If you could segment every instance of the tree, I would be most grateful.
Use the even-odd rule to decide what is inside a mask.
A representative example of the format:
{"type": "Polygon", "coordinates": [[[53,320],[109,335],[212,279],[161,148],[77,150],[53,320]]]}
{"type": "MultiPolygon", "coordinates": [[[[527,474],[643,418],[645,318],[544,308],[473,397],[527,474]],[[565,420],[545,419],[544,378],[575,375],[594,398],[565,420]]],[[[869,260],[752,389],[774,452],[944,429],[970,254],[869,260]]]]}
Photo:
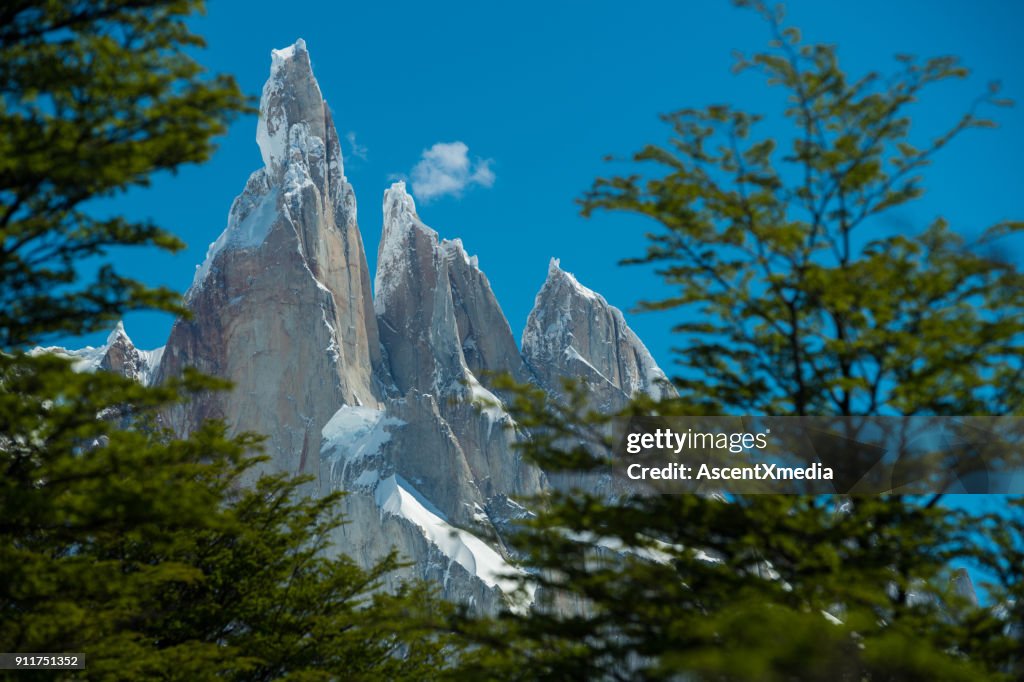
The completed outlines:
{"type": "MultiPolygon", "coordinates": [[[[665,115],[673,134],[668,146],[647,146],[634,156],[637,173],[598,180],[581,201],[584,216],[600,210],[636,213],[655,220],[647,254],[628,263],[653,263],[676,295],[643,304],[644,310],[680,310],[680,398],[656,405],[641,399],[624,414],[678,415],[1019,415],[1024,397],[1024,280],[1016,266],[985,253],[995,240],[1021,230],[1022,223],[999,223],[969,244],[940,220],[919,233],[875,238],[864,232],[878,216],[923,194],[921,171],[949,142],[968,129],[993,125],[975,113],[982,104],[1003,105],[994,86],[948,131],[926,144],[911,144],[911,105],[924,88],[967,73],[954,58],[922,60],[901,56],[897,73],[850,79],[840,68],[835,46],[803,43],[798,30],[784,26],[782,13],[757,2],[740,2],[763,15],[773,35],[769,50],[738,61],[739,70],[755,70],[786,93],[785,119],[793,125],[791,141],[755,137],[760,116],[717,105],[665,115]]],[[[952,561],[978,555],[1005,568],[1021,550],[1021,535],[1004,534],[999,549],[983,546],[975,532],[979,520],[938,506],[939,496],[924,500],[895,495],[875,498],[776,496],[623,495],[609,499],[577,491],[555,493],[537,502],[538,513],[514,544],[525,554],[541,598],[534,612],[459,625],[486,644],[468,664],[499,679],[909,680],[1014,679],[1023,672],[1005,637],[988,649],[978,644],[1002,622],[958,593],[952,561]]],[[[549,470],[606,465],[612,451],[607,416],[587,411],[585,386],[566,382],[567,401],[520,386],[512,411],[517,423],[542,435],[523,445],[526,456],[549,470]]]]}
{"type": "Polygon", "coordinates": [[[901,69],[887,78],[874,72],[851,82],[839,66],[835,46],[803,44],[798,30],[782,26],[780,15],[754,2],[773,30],[772,51],[737,61],[738,70],[759,70],[771,85],[786,89],[786,117],[795,130],[788,150],[774,139],[751,139],[762,117],[721,106],[683,110],[664,117],[674,131],[669,146],[648,146],[633,157],[637,163],[665,170],[649,178],[640,174],[598,180],[582,201],[585,216],[598,209],[631,212],[655,219],[663,229],[652,234],[647,256],[630,261],[660,264],[659,274],[679,292],[670,299],[642,304],[648,311],[686,307],[691,315],[676,328],[687,336],[677,358],[686,370],[680,388],[704,402],[711,414],[741,410],[753,414],[900,414],[993,415],[1018,413],[1024,398],[1024,301],[1019,270],[985,252],[998,239],[1023,228],[1019,221],[993,225],[969,244],[939,219],[919,234],[872,238],[864,233],[880,215],[923,195],[922,171],[936,154],[967,129],[994,126],[975,112],[982,104],[1006,105],[994,83],[948,131],[928,143],[911,143],[909,109],[924,88],[968,74],[955,58],[897,58],[901,69]]]}
{"type": "Polygon", "coordinates": [[[173,234],[155,225],[119,217],[100,218],[89,211],[89,200],[114,196],[132,186],[147,186],[152,174],[207,160],[214,149],[212,140],[238,112],[246,111],[246,100],[231,76],[205,77],[205,70],[186,51],[203,45],[200,38],[189,31],[185,21],[203,6],[199,0],[75,0],[68,2],[13,0],[0,7],[0,276],[0,348],[7,349],[36,343],[52,334],[76,335],[109,328],[127,310],[153,307],[180,313],[177,294],[121,276],[108,263],[100,266],[92,282],[80,282],[85,262],[115,246],[151,246],[174,252],[184,246],[173,234]]]}
{"type": "MultiPolygon", "coordinates": [[[[153,308],[181,312],[177,294],[126,278],[104,264],[92,282],[83,275],[110,247],[137,246],[174,250],[182,245],[170,232],[151,224],[94,216],[88,203],[147,183],[154,173],[205,160],[214,149],[212,139],[248,104],[232,78],[208,76],[188,52],[202,43],[185,24],[203,5],[196,0],[14,0],[0,8],[0,428],[0,650],[11,652],[82,652],[88,668],[73,673],[74,679],[429,679],[440,665],[445,641],[434,634],[433,619],[444,611],[422,584],[391,594],[381,593],[381,577],[401,565],[392,555],[366,571],[328,547],[326,538],[341,521],[334,511],[338,495],[309,500],[296,492],[307,479],[266,475],[252,488],[242,488],[240,475],[259,462],[260,438],[250,433],[229,437],[223,424],[215,421],[182,438],[161,427],[160,414],[197,391],[226,389],[225,383],[191,373],[158,387],[146,387],[111,373],[76,373],[67,359],[24,350],[50,336],[79,334],[107,327],[128,309],[153,308]]],[[[0,676],[33,677],[24,671],[0,676]]]]}
{"type": "Polygon", "coordinates": [[[994,578],[987,586],[995,606],[991,611],[974,614],[971,626],[973,636],[969,642],[969,655],[986,662],[990,668],[1000,670],[1012,679],[1014,673],[1018,680],[1024,667],[1024,655],[1020,644],[1024,636],[1024,498],[1019,497],[1009,502],[1009,509],[1001,514],[988,514],[976,522],[982,529],[982,536],[990,544],[975,548],[976,558],[994,578]]]}
{"type": "Polygon", "coordinates": [[[380,594],[381,578],[401,565],[393,555],[366,571],[344,556],[333,557],[326,539],[341,520],[335,511],[339,494],[310,500],[297,492],[306,479],[279,475],[262,477],[253,489],[241,487],[240,476],[260,459],[250,454],[260,440],[251,434],[228,439],[223,425],[212,421],[187,438],[178,438],[158,427],[158,415],[184,391],[207,390],[217,385],[192,375],[181,384],[149,388],[107,372],[74,374],[62,358],[0,355],[0,537],[0,649],[22,652],[83,652],[88,666],[83,675],[95,679],[279,679],[291,676],[307,679],[426,678],[439,666],[443,641],[432,635],[432,619],[443,611],[422,584],[394,594],[380,594]]]}

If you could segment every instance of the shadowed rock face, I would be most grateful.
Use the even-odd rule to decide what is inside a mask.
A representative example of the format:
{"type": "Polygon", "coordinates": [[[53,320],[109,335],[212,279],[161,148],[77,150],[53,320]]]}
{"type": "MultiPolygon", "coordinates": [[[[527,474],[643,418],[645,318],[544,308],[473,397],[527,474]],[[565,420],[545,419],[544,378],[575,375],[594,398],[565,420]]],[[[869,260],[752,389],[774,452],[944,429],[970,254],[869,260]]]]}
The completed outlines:
{"type": "Polygon", "coordinates": [[[479,370],[508,371],[523,379],[527,374],[514,346],[508,324],[482,272],[464,252],[461,243],[439,241],[437,233],[421,221],[403,183],[396,183],[385,193],[383,232],[378,254],[375,307],[394,385],[407,398],[419,392],[434,396],[441,419],[457,436],[477,489],[488,504],[502,495],[532,495],[541,491],[544,479],[538,469],[525,463],[513,447],[518,436],[498,397],[486,389],[474,372],[464,350],[467,346],[479,370]]]}
{"type": "Polygon", "coordinates": [[[188,433],[207,417],[224,418],[234,432],[253,430],[268,434],[269,470],[307,473],[316,471],[322,427],[341,404],[377,404],[382,393],[380,346],[371,305],[368,268],[356,219],[356,204],[351,185],[345,179],[338,136],[314,77],[303,41],[274,53],[270,77],[263,90],[257,139],[265,165],[254,173],[230,210],[227,228],[210,249],[185,299],[194,317],[174,324],[159,371],[158,380],[177,374],[188,365],[235,383],[232,393],[206,396],[168,416],[173,428],[188,433]]]}
{"type": "Polygon", "coordinates": [[[136,348],[126,333],[123,325],[120,321],[108,337],[104,352],[98,368],[107,371],[115,373],[127,378],[132,378],[144,382],[149,370],[145,358],[136,348]]]}
{"type": "Polygon", "coordinates": [[[480,268],[477,258],[468,255],[460,239],[441,241],[440,249],[448,264],[449,283],[452,295],[460,344],[466,365],[485,386],[492,389],[492,378],[494,374],[507,373],[521,384],[533,379],[520,354],[509,325],[491,288],[490,283],[480,268]]]}
{"type": "Polygon", "coordinates": [[[390,375],[400,395],[414,389],[438,395],[457,392],[465,374],[465,361],[462,355],[448,273],[448,262],[439,249],[437,233],[423,224],[417,216],[412,198],[406,191],[404,182],[398,182],[384,193],[384,225],[378,253],[374,303],[383,346],[387,353],[390,375]]]}

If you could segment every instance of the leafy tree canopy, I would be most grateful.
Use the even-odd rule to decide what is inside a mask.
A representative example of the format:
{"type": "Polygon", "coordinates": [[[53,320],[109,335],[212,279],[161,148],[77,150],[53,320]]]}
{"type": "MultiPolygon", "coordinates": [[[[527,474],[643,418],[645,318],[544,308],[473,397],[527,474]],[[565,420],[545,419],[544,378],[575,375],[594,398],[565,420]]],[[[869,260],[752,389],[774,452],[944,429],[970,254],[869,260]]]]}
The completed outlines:
{"type": "Polygon", "coordinates": [[[187,28],[186,20],[204,6],[200,0],[12,0],[0,6],[0,348],[24,347],[52,334],[76,335],[108,328],[128,309],[158,308],[181,313],[178,294],[121,276],[108,264],[101,265],[91,281],[80,282],[84,262],[116,246],[151,246],[175,252],[184,245],[172,233],[151,223],[134,221],[118,216],[100,218],[90,211],[90,200],[111,197],[131,187],[147,185],[152,174],[207,160],[215,147],[212,140],[247,103],[232,77],[208,74],[188,52],[204,43],[187,28]]]}
{"type": "Polygon", "coordinates": [[[668,299],[643,303],[647,310],[684,309],[687,319],[676,327],[684,339],[676,355],[684,371],[679,387],[712,414],[735,413],[780,415],[919,414],[962,415],[1015,414],[1024,406],[1024,282],[1017,266],[996,256],[996,240],[1024,229],[1024,222],[1000,222],[968,243],[940,218],[919,233],[877,237],[871,233],[871,220],[923,195],[923,172],[935,155],[966,130],[995,125],[977,113],[983,105],[1006,106],[993,83],[945,133],[923,143],[912,138],[911,106],[928,87],[969,74],[955,57],[923,59],[900,55],[893,75],[871,73],[852,79],[840,68],[836,46],[804,43],[797,29],[783,25],[781,13],[754,2],[743,2],[761,12],[772,30],[771,50],[738,59],[737,70],[761,72],[769,86],[783,89],[792,136],[779,140],[757,136],[761,116],[723,105],[681,110],[663,117],[673,130],[668,145],[648,145],[633,157],[639,169],[635,174],[599,179],[582,200],[584,215],[601,210],[633,212],[657,221],[646,256],[628,262],[657,264],[659,274],[678,292],[668,299]]]}
{"type": "MultiPolygon", "coordinates": [[[[768,50],[738,60],[737,70],[761,73],[769,86],[783,90],[792,137],[777,139],[758,135],[761,116],[722,105],[678,111],[663,117],[672,130],[668,144],[646,146],[633,157],[635,173],[599,179],[581,201],[583,213],[620,210],[652,219],[648,252],[629,263],[652,263],[675,293],[667,299],[645,302],[643,309],[680,311],[680,397],[657,404],[639,397],[627,413],[664,415],[1020,415],[1024,396],[1024,280],[1016,264],[992,255],[996,240],[1020,231],[1023,223],[1001,222],[969,242],[940,220],[913,234],[877,236],[871,221],[923,194],[923,172],[934,156],[967,129],[993,126],[977,112],[985,105],[1004,106],[993,85],[935,140],[913,142],[911,109],[929,86],[968,75],[957,59],[898,57],[896,72],[852,78],[840,68],[836,46],[806,43],[776,9],[744,0],[765,19],[772,36],[768,50]]],[[[484,644],[466,664],[495,679],[920,680],[1020,679],[1020,519],[977,518],[907,497],[848,498],[757,495],[600,496],[577,491],[556,491],[537,502],[538,513],[513,544],[526,555],[541,597],[536,611],[458,625],[484,644]],[[956,561],[994,565],[990,597],[999,608],[979,607],[966,595],[956,561]]],[[[587,385],[570,381],[559,397],[519,386],[512,416],[540,435],[524,445],[525,456],[551,471],[600,467],[608,463],[610,416],[587,409],[587,385]]]]}

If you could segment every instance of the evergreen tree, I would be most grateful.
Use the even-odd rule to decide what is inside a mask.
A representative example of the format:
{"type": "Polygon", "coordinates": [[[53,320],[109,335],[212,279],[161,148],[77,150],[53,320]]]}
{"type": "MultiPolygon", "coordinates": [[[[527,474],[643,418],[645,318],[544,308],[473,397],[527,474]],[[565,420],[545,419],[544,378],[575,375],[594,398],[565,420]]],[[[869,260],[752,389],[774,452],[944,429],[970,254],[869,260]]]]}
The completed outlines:
{"type": "Polygon", "coordinates": [[[344,556],[335,557],[325,542],[341,521],[335,511],[338,494],[312,500],[297,492],[305,478],[265,475],[252,489],[240,486],[239,476],[259,460],[250,454],[260,441],[252,435],[227,438],[223,425],[212,421],[187,438],[176,438],[158,426],[158,413],[189,391],[224,387],[191,374],[182,384],[148,388],[110,373],[73,373],[62,358],[1,355],[0,360],[0,536],[0,649],[13,652],[83,652],[89,667],[74,676],[81,679],[368,679],[427,679],[441,664],[442,642],[433,635],[432,621],[443,612],[424,585],[412,585],[397,594],[380,594],[381,578],[401,565],[393,555],[366,571],[344,556]]]}
{"type": "MultiPolygon", "coordinates": [[[[336,495],[314,500],[296,494],[304,479],[267,475],[251,489],[240,486],[240,476],[258,461],[260,438],[247,434],[229,437],[223,424],[212,422],[183,438],[161,428],[159,414],[198,391],[226,389],[223,383],[189,373],[180,381],[149,388],[110,373],[76,373],[67,359],[26,352],[26,347],[52,337],[106,329],[127,310],[156,308],[182,313],[177,294],[124,277],[107,263],[88,279],[89,263],[113,247],[136,246],[176,250],[182,243],[168,231],[149,223],[94,216],[88,202],[147,184],[154,173],[206,160],[229,119],[249,107],[232,78],[208,75],[189,53],[202,44],[186,24],[204,5],[196,0],[15,0],[0,7],[0,481],[0,652],[84,652],[87,669],[55,674],[66,679],[268,680],[273,679],[430,679],[441,666],[444,641],[434,635],[433,619],[444,611],[423,585],[411,585],[394,595],[380,592],[381,577],[400,566],[393,555],[366,571],[325,544],[337,524],[336,495]]],[[[0,673],[10,679],[54,679],[54,672],[0,673]]]]}
{"type": "MultiPolygon", "coordinates": [[[[675,294],[643,305],[646,310],[680,310],[680,398],[656,404],[640,398],[627,413],[672,415],[1020,415],[1024,394],[1024,279],[1015,265],[991,254],[995,240],[1021,230],[1022,223],[999,223],[969,244],[940,219],[919,233],[877,237],[869,233],[873,219],[922,195],[922,168],[964,130],[993,125],[975,112],[982,104],[1003,105],[994,86],[945,133],[928,143],[911,143],[911,105],[927,87],[968,74],[955,58],[900,58],[897,73],[850,79],[840,67],[835,46],[803,43],[798,30],[784,26],[782,13],[757,2],[741,2],[761,13],[773,33],[769,50],[738,61],[739,70],[755,70],[784,92],[791,139],[757,137],[760,116],[719,105],[665,115],[673,133],[668,146],[649,145],[635,155],[636,173],[598,180],[581,201],[585,216],[602,209],[640,214],[656,221],[646,256],[628,262],[654,263],[675,294]]],[[[1006,635],[1019,612],[1021,534],[989,519],[997,544],[979,539],[980,520],[938,506],[941,496],[854,498],[759,495],[684,495],[600,497],[577,491],[537,500],[538,513],[517,540],[543,596],[533,612],[458,624],[483,644],[466,666],[493,679],[924,680],[1020,679],[1019,640],[1006,635]],[[972,558],[999,566],[1006,593],[1003,615],[973,605],[958,592],[952,562],[972,558]]],[[[587,410],[585,385],[569,381],[561,398],[520,386],[512,411],[517,423],[539,435],[523,446],[528,457],[549,470],[606,466],[614,445],[608,436],[611,417],[587,410]]]]}
{"type": "Polygon", "coordinates": [[[88,211],[90,200],[113,196],[127,188],[147,185],[152,174],[207,160],[214,149],[212,140],[247,103],[233,79],[222,74],[211,78],[186,50],[202,46],[202,40],[187,29],[186,20],[203,6],[196,0],[74,0],[67,2],[16,0],[0,7],[0,233],[3,237],[0,259],[0,350],[27,345],[53,334],[75,335],[109,328],[127,310],[153,307],[179,312],[178,295],[119,275],[110,264],[101,265],[91,282],[80,277],[85,260],[102,256],[113,246],[152,246],[172,251],[182,248],[181,241],[159,226],[118,217],[101,218],[88,211]]]}

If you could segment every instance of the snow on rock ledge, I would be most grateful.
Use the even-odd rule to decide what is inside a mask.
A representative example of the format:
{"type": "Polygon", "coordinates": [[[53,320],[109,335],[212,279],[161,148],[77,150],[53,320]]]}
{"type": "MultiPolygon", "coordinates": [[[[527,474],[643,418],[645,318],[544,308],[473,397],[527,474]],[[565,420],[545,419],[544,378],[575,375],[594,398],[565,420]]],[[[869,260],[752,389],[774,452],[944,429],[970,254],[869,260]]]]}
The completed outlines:
{"type": "Polygon", "coordinates": [[[404,425],[403,421],[393,417],[386,416],[384,411],[366,407],[354,406],[344,406],[339,409],[322,429],[323,443],[321,451],[336,461],[343,458],[351,461],[378,454],[382,446],[391,440],[391,435],[387,427],[404,425]]]}
{"type": "Polygon", "coordinates": [[[259,169],[251,175],[242,194],[235,199],[230,210],[227,227],[208,248],[203,263],[197,266],[192,285],[185,296],[187,302],[202,285],[209,274],[218,253],[229,248],[236,249],[253,248],[261,245],[270,231],[278,215],[277,208],[278,190],[270,186],[265,169],[259,169]]]}
{"type": "Polygon", "coordinates": [[[512,575],[521,572],[507,563],[501,555],[477,537],[468,532],[451,526],[442,513],[400,476],[392,475],[378,483],[375,492],[375,499],[382,512],[404,518],[418,527],[427,539],[439,548],[443,554],[491,587],[496,587],[506,594],[515,593],[518,583],[512,575]]]}

